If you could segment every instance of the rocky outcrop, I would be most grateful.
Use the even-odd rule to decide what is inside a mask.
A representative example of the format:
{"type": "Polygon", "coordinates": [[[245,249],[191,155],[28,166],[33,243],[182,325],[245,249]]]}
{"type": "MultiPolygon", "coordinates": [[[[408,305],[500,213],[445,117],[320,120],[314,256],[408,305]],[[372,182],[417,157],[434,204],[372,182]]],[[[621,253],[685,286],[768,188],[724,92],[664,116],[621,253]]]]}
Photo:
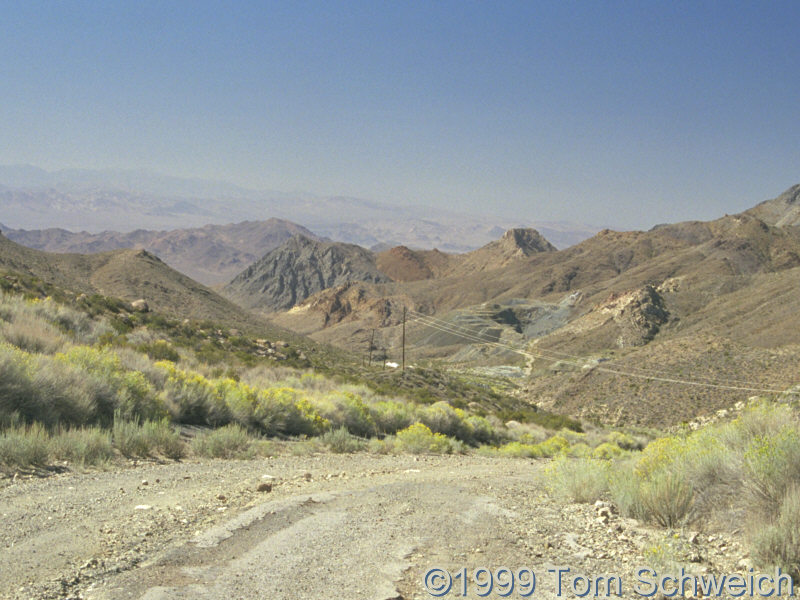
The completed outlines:
{"type": "Polygon", "coordinates": [[[513,262],[525,259],[536,254],[554,252],[558,250],[536,230],[529,228],[517,228],[506,231],[501,238],[463,256],[463,260],[457,269],[457,273],[465,273],[498,269],[506,266],[513,262]]]}
{"type": "Polygon", "coordinates": [[[373,283],[386,283],[391,279],[379,271],[376,265],[374,254],[356,245],[312,240],[299,234],[265,255],[235,278],[225,288],[225,293],[242,306],[269,311],[287,310],[320,291],[354,281],[373,283]]]}
{"type": "Polygon", "coordinates": [[[612,295],[600,308],[600,312],[610,314],[621,331],[616,341],[619,347],[639,346],[649,343],[659,331],[661,326],[668,322],[669,316],[662,297],[653,286],[648,285],[631,292],[619,295],[612,295]]]}

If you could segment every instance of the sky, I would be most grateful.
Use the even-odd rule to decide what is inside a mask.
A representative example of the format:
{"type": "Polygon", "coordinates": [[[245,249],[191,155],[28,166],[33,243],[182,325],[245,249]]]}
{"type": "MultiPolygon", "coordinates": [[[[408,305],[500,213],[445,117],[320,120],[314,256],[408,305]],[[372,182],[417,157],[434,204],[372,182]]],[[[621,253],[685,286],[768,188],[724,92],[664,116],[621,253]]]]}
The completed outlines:
{"type": "Polygon", "coordinates": [[[0,1],[0,164],[31,164],[48,169],[75,168],[147,169],[174,175],[223,180],[252,188],[339,195],[532,220],[563,220],[640,229],[662,222],[711,218],[743,210],[800,182],[800,3],[720,1],[386,2],[249,2],[163,1],[112,2],[0,1]]]}

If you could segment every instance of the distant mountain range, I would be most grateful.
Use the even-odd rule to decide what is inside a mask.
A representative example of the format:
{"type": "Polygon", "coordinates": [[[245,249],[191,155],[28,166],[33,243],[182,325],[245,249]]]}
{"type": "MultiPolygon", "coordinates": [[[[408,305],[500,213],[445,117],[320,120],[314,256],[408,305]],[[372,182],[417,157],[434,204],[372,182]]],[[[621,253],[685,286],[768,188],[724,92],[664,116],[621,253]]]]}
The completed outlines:
{"type": "MultiPolygon", "coordinates": [[[[223,215],[224,200],[149,199],[132,192],[101,192],[91,198],[86,192],[0,189],[0,221],[24,208],[44,222],[70,213],[108,219],[107,211],[119,206],[118,221],[147,206],[180,224],[174,231],[89,234],[8,231],[9,235],[51,249],[91,250],[128,242],[158,250],[116,250],[94,254],[56,254],[28,248],[0,236],[0,272],[23,272],[79,292],[96,292],[128,299],[143,298],[156,309],[175,316],[224,319],[257,327],[266,312],[274,324],[351,351],[364,351],[373,343],[393,358],[400,358],[403,314],[406,314],[406,361],[446,360],[462,370],[515,366],[517,395],[547,409],[609,423],[643,425],[677,425],[768,390],[799,389],[797,365],[800,360],[800,189],[799,185],[746,211],[707,222],[696,221],[660,225],[648,231],[602,231],[561,250],[545,230],[443,215],[403,220],[409,209],[381,207],[365,201],[341,198],[284,200],[310,219],[306,228],[278,218],[198,228],[190,226],[191,213],[212,223],[209,214],[223,215]],[[318,202],[316,223],[337,223],[352,236],[374,236],[370,249],[329,239],[324,229],[313,225],[314,202],[318,202]],[[217,293],[169,267],[153,253],[158,252],[200,277],[233,280],[217,293]],[[451,246],[399,243],[403,239],[434,240],[440,228],[453,236],[451,246]],[[468,247],[491,234],[491,238],[467,251],[452,251],[452,246],[468,247]]],[[[243,205],[230,202],[229,219],[243,205]]]]}
{"type": "Polygon", "coordinates": [[[404,307],[411,316],[407,325],[407,356],[422,358],[438,357],[466,364],[519,364],[525,367],[525,394],[550,409],[618,423],[676,423],[704,412],[723,408],[762,389],[785,389],[798,383],[796,365],[800,357],[800,228],[797,224],[800,185],[739,215],[729,215],[710,222],[688,222],[658,226],[647,232],[616,232],[608,230],[565,250],[554,250],[530,231],[506,233],[501,240],[466,255],[444,256],[398,248],[379,254],[375,265],[394,280],[385,284],[352,281],[317,292],[287,312],[271,316],[276,323],[323,341],[349,348],[368,346],[374,328],[376,343],[397,355],[404,307]],[[685,379],[692,385],[674,384],[685,379]]]}
{"type": "Polygon", "coordinates": [[[96,234],[81,232],[76,233],[57,228],[41,230],[16,230],[0,226],[7,238],[25,246],[50,252],[67,253],[94,253],[126,248],[142,248],[156,255],[173,268],[207,285],[225,284],[265,253],[298,234],[313,238],[317,237],[304,227],[277,218],[264,221],[246,222],[229,225],[210,225],[200,228],[178,229],[170,231],[158,231],[138,230],[128,233],[108,231],[96,234]]]}
{"type": "MultiPolygon", "coordinates": [[[[66,170],[51,172],[28,166],[0,166],[0,221],[9,228],[32,230],[58,228],[74,232],[98,233],[108,231],[128,233],[139,228],[155,232],[278,218],[300,224],[321,237],[368,247],[379,246],[385,248],[401,245],[419,249],[438,249],[451,252],[464,252],[480,247],[513,227],[534,226],[559,247],[566,247],[593,235],[600,228],[564,222],[531,222],[526,215],[514,220],[492,216],[472,216],[455,212],[415,206],[389,205],[367,200],[337,196],[321,197],[309,194],[251,190],[222,182],[178,178],[139,171],[66,170]]],[[[254,248],[260,256],[270,248],[254,248]]]]}

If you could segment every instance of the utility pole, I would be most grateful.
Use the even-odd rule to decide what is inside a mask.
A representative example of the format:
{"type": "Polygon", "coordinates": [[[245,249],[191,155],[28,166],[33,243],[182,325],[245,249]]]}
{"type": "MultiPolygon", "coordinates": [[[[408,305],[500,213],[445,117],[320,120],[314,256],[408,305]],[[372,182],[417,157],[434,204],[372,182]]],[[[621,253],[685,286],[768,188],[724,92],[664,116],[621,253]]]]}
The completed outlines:
{"type": "Polygon", "coordinates": [[[370,342],[368,350],[369,352],[369,366],[371,367],[372,354],[374,347],[374,341],[375,329],[372,329],[370,342]]]}
{"type": "Polygon", "coordinates": [[[403,309],[402,332],[402,371],[404,374],[405,368],[405,343],[406,335],[405,337],[406,325],[406,314],[407,310],[405,305],[403,309]]]}

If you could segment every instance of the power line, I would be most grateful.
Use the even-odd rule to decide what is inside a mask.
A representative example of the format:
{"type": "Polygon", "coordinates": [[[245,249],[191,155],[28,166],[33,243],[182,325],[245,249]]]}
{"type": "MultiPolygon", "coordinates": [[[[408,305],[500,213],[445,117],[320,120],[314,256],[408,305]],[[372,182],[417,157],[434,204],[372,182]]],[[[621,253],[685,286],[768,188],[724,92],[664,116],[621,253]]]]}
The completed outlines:
{"type": "MultiPolygon", "coordinates": [[[[582,367],[586,365],[587,358],[554,350],[544,349],[537,349],[536,353],[528,350],[527,356],[534,354],[539,358],[558,360],[582,367]]],[[[616,368],[633,376],[638,375],[642,377],[652,378],[654,373],[665,375],[670,379],[674,378],[673,372],[657,368],[644,369],[635,367],[620,365],[618,361],[609,361],[606,370],[617,364],[616,368]]],[[[414,313],[426,319],[436,322],[443,327],[448,328],[448,332],[454,335],[461,335],[456,329],[466,331],[473,341],[478,341],[482,343],[498,343],[478,338],[482,335],[473,331],[466,327],[462,326],[419,313],[414,313]]],[[[728,385],[743,384],[742,388],[754,385],[751,380],[738,379],[729,377],[715,377],[700,375],[695,375],[694,379],[706,380],[711,386],[728,385]]],[[[519,351],[510,346],[501,344],[506,349],[516,352],[519,351]]],[[[526,351],[520,350],[523,354],[526,351]]]]}
{"type": "MultiPolygon", "coordinates": [[[[622,376],[677,384],[721,389],[778,394],[800,394],[800,392],[791,390],[779,390],[768,388],[760,388],[752,384],[747,386],[738,386],[669,377],[663,377],[647,374],[644,369],[640,369],[644,373],[638,373],[598,366],[592,367],[599,371],[622,376]]],[[[518,349],[509,345],[483,339],[480,335],[473,332],[467,333],[458,330],[463,328],[415,311],[408,311],[417,316],[414,320],[425,326],[472,341],[500,348],[532,358],[541,358],[552,359],[553,357],[542,353],[532,352],[518,349]]],[[[582,368],[586,365],[586,360],[574,355],[565,355],[583,361],[581,365],[574,360],[562,360],[582,368]]],[[[699,377],[704,380],[712,378],[699,377]]],[[[553,352],[555,354],[566,354],[553,352]]]]}

